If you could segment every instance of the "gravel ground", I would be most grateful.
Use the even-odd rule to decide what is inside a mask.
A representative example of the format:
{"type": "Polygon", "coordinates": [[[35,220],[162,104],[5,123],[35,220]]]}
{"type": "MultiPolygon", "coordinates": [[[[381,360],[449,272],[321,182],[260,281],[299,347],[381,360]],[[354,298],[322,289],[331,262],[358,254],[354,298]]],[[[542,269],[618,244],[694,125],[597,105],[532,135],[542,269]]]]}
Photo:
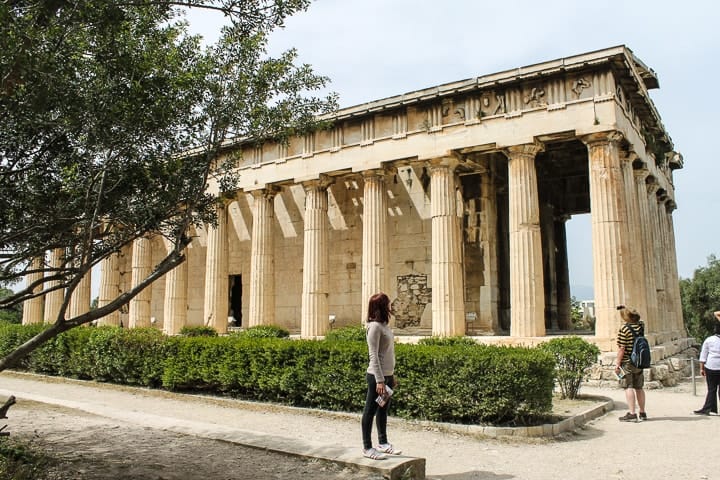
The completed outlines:
{"type": "MultiPolygon", "coordinates": [[[[58,460],[46,480],[175,479],[191,480],[238,479],[317,480],[332,479],[347,480],[380,478],[354,469],[246,447],[201,437],[204,431],[227,427],[342,446],[359,453],[359,416],[338,416],[315,411],[305,411],[189,397],[158,392],[44,378],[30,378],[0,373],[0,398],[16,392],[19,401],[9,412],[8,429],[15,438],[26,438],[58,460]],[[197,420],[193,436],[177,432],[176,422],[197,420]],[[23,399],[22,395],[58,399],[65,407],[52,406],[50,402],[38,403],[23,399]],[[95,411],[72,407],[74,403],[94,406],[95,411]]],[[[626,410],[623,392],[617,388],[584,388],[580,393],[611,397],[617,410],[591,421],[576,432],[557,439],[528,440],[473,437],[391,417],[389,427],[390,439],[408,455],[425,458],[427,477],[433,480],[556,480],[560,478],[591,480],[669,479],[698,480],[720,480],[718,470],[705,453],[720,432],[720,417],[693,416],[692,411],[701,406],[706,389],[701,379],[695,396],[689,384],[647,392],[649,422],[627,424],[617,420],[626,410]]],[[[569,411],[579,406],[568,404],[569,411]]]]}
{"type": "Polygon", "coordinates": [[[23,401],[11,408],[9,421],[13,438],[26,441],[38,451],[44,452],[52,460],[43,480],[117,480],[121,479],[154,480],[224,480],[261,479],[352,480],[373,478],[372,475],[325,462],[304,459],[215,440],[132,425],[71,409],[40,403],[23,401]]]}

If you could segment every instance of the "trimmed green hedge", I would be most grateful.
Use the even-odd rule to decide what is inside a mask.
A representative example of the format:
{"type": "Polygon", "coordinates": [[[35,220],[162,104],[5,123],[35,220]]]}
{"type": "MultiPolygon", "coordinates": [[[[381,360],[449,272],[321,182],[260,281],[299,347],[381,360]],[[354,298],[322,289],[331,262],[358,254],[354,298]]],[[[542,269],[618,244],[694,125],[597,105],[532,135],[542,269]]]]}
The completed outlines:
{"type": "MultiPolygon", "coordinates": [[[[94,380],[124,384],[156,387],[161,385],[161,379],[167,354],[167,338],[159,330],[150,328],[126,329],[115,327],[79,327],[70,330],[46,342],[23,360],[18,368],[42,374],[94,380]]],[[[0,325],[0,355],[4,356],[22,343],[26,341],[46,327],[42,325],[0,325]]]]}
{"type": "MultiPolygon", "coordinates": [[[[46,343],[25,361],[22,367],[34,372],[126,384],[163,387],[172,390],[217,393],[245,399],[277,402],[297,406],[356,412],[363,410],[366,389],[367,347],[365,342],[292,340],[277,338],[253,338],[241,336],[201,337],[167,337],[155,329],[123,329],[111,327],[73,329],[46,343]]],[[[398,388],[394,397],[393,414],[407,418],[472,424],[483,423],[508,425],[538,423],[549,414],[552,404],[554,361],[552,354],[536,348],[504,347],[477,345],[414,345],[396,344],[398,388]]],[[[0,355],[5,354],[40,328],[17,326],[0,326],[0,355]]]]}
{"type": "Polygon", "coordinates": [[[561,391],[561,397],[573,399],[577,398],[582,381],[586,375],[586,371],[597,361],[600,351],[597,346],[577,336],[555,338],[538,346],[540,349],[553,355],[556,362],[556,379],[561,391]]]}

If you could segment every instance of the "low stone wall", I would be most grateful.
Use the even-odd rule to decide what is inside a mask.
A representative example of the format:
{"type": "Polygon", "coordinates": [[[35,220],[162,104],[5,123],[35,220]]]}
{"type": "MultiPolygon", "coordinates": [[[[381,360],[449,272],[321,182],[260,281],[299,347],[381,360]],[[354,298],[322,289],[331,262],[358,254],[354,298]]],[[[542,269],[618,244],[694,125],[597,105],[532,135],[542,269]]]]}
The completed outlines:
{"type": "MultiPolygon", "coordinates": [[[[651,368],[644,370],[645,382],[645,388],[654,389],[673,386],[683,379],[691,377],[693,370],[691,362],[695,362],[695,374],[698,370],[697,361],[699,354],[699,348],[694,338],[683,338],[652,347],[652,364],[651,368]]],[[[618,384],[614,371],[616,352],[606,352],[599,355],[599,361],[588,370],[588,377],[584,383],[585,385],[605,387],[611,387],[618,384]]]]}

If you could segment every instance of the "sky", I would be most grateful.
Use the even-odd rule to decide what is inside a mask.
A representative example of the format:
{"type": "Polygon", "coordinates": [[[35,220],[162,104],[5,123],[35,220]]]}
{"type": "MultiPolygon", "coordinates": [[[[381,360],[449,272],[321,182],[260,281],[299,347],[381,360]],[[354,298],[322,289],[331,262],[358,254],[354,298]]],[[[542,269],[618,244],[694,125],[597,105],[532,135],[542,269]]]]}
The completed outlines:
{"type": "MultiPolygon", "coordinates": [[[[500,2],[474,0],[314,0],[308,10],[287,19],[284,28],[272,34],[269,51],[273,56],[289,48],[297,48],[300,62],[311,64],[316,72],[331,78],[330,90],[338,93],[342,108],[420,89],[624,44],[658,75],[660,88],[649,93],[678,152],[683,155],[685,167],[674,172],[677,209],[674,214],[678,268],[681,278],[691,278],[695,269],[706,265],[709,254],[720,255],[719,195],[713,193],[715,179],[720,179],[720,161],[712,146],[718,132],[713,84],[719,76],[720,42],[720,2],[710,0],[554,1],[507,0],[500,2]]],[[[589,214],[572,218],[568,224],[569,255],[571,286],[592,286],[592,268],[589,214]]],[[[216,38],[222,18],[206,13],[189,16],[192,31],[212,41],[216,38]]]]}

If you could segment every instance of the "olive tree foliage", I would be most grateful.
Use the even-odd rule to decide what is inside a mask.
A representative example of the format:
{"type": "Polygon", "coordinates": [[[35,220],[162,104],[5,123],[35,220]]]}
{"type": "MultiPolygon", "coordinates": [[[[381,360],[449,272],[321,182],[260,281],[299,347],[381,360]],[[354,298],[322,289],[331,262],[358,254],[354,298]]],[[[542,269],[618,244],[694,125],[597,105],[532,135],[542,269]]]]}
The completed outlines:
{"type": "Polygon", "coordinates": [[[720,310],[720,260],[711,254],[708,258],[708,265],[695,270],[692,279],[680,279],[680,289],[684,322],[689,335],[700,341],[714,332],[713,327],[715,320],[713,315],[714,311],[720,310]]]}
{"type": "Polygon", "coordinates": [[[35,273],[36,278],[0,300],[0,308],[6,308],[61,288],[64,300],[57,318],[46,319],[50,327],[0,361],[0,371],[11,366],[43,342],[71,328],[91,322],[122,307],[146,287],[185,260],[184,251],[194,227],[215,223],[215,208],[224,193],[233,191],[238,178],[232,167],[238,160],[231,147],[237,141],[283,140],[318,127],[317,118],[336,109],[335,96],[318,94],[328,81],[306,65],[297,65],[294,49],[270,59],[266,50],[268,35],[290,15],[307,8],[310,0],[190,0],[178,2],[159,0],[0,0],[0,255],[0,284],[10,284],[35,273]],[[109,303],[75,318],[66,318],[72,292],[95,265],[138,238],[150,234],[165,237],[168,252],[147,278],[109,303]],[[221,11],[228,21],[215,45],[203,46],[200,38],[189,35],[183,12],[189,8],[221,11]],[[53,266],[47,253],[55,250],[63,252],[62,264],[53,266]]]}

